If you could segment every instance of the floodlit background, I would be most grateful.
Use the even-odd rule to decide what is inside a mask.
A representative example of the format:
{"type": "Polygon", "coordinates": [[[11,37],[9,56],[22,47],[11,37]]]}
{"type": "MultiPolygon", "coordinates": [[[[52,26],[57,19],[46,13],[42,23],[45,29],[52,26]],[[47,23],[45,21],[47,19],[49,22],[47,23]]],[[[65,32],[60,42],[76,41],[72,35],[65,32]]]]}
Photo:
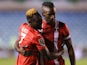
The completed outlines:
{"type": "MultiPolygon", "coordinates": [[[[15,41],[17,38],[18,33],[20,24],[24,22],[26,22],[26,20],[25,13],[27,9],[32,8],[32,7],[37,8],[41,15],[41,6],[42,2],[47,1],[52,1],[55,5],[57,9],[56,15],[56,19],[64,22],[67,24],[70,30],[71,35],[72,39],[73,45],[75,52],[77,63],[77,65],[83,65],[81,64],[87,65],[87,58],[86,60],[87,56],[87,0],[0,0],[0,65],[15,65],[16,61],[17,53],[14,49],[14,45],[15,41]]],[[[66,51],[64,55],[64,57],[66,60],[66,64],[69,65],[69,61],[67,60],[68,56],[67,53],[66,48],[65,46],[65,51],[66,51]]]]}

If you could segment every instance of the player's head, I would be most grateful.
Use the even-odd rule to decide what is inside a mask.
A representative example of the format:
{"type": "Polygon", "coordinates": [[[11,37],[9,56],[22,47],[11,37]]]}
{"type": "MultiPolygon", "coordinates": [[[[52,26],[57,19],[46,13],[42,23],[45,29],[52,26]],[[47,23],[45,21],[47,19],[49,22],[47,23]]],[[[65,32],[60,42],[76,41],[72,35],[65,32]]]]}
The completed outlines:
{"type": "Polygon", "coordinates": [[[55,7],[53,3],[51,2],[43,2],[42,5],[42,14],[46,20],[48,24],[49,23],[50,24],[55,21],[55,7]]]}
{"type": "Polygon", "coordinates": [[[42,17],[41,16],[35,8],[30,8],[32,9],[27,10],[26,15],[27,20],[30,25],[34,28],[37,29],[41,29],[42,21],[42,17]]]}

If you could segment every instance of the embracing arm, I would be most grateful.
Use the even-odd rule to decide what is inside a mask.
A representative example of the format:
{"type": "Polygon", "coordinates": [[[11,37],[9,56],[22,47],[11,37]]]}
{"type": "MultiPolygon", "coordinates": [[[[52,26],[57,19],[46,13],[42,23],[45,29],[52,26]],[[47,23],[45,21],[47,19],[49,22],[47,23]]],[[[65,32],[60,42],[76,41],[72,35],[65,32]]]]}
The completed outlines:
{"type": "Polygon", "coordinates": [[[75,55],[74,50],[72,44],[70,37],[69,39],[65,40],[65,43],[68,49],[68,52],[71,65],[76,65],[75,55]]]}
{"type": "Polygon", "coordinates": [[[53,59],[58,58],[58,56],[62,55],[64,52],[64,50],[62,50],[59,52],[51,52],[53,53],[49,52],[49,51],[47,47],[44,48],[46,49],[41,50],[40,53],[46,58],[50,60],[53,59]]]}
{"type": "Polygon", "coordinates": [[[62,55],[64,52],[64,50],[59,51],[61,52],[56,52],[50,53],[48,49],[49,48],[46,48],[44,49],[40,51],[39,50],[40,56],[40,61],[41,65],[44,65],[44,60],[45,58],[49,60],[51,60],[57,58],[58,58],[58,56],[62,55]]]}
{"type": "Polygon", "coordinates": [[[19,53],[23,55],[25,54],[25,50],[21,47],[19,47],[19,39],[17,40],[16,41],[14,45],[15,50],[19,53]]]}
{"type": "Polygon", "coordinates": [[[23,47],[19,47],[19,39],[17,40],[16,41],[14,45],[14,47],[16,51],[24,56],[28,56],[32,55],[31,51],[33,50],[30,50],[26,51],[23,47]]]}

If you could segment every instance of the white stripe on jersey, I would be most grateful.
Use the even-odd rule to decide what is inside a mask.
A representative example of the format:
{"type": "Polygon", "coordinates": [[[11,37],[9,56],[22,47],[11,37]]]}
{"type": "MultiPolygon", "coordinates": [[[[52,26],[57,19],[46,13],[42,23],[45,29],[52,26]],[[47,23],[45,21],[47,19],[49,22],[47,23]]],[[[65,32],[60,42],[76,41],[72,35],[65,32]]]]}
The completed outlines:
{"type": "MultiPolygon", "coordinates": [[[[58,38],[59,36],[58,33],[59,35],[58,30],[59,28],[58,23],[60,22],[56,21],[55,23],[55,27],[54,38],[54,51],[55,53],[58,49],[58,38]]],[[[54,61],[55,65],[59,65],[58,59],[54,59],[54,61]]]]}
{"type": "Polygon", "coordinates": [[[64,40],[66,40],[72,37],[70,35],[64,38],[64,40]]]}
{"type": "Polygon", "coordinates": [[[58,29],[56,29],[54,33],[54,47],[55,45],[54,49],[55,47],[54,51],[58,50],[57,43],[58,45],[58,29]]]}

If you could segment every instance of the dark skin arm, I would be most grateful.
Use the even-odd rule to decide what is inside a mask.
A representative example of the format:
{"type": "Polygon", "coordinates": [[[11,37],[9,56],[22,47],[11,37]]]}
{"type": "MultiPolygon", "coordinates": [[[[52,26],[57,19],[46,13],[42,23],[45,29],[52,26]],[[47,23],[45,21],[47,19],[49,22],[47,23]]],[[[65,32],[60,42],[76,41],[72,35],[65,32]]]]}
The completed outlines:
{"type": "Polygon", "coordinates": [[[65,40],[65,43],[67,47],[69,56],[70,61],[71,65],[76,65],[75,55],[74,50],[72,44],[70,37],[69,39],[65,40]]]}
{"type": "MultiPolygon", "coordinates": [[[[61,52],[50,53],[47,47],[46,48],[40,51],[39,50],[40,56],[40,64],[43,65],[44,65],[44,58],[50,59],[48,60],[54,59],[63,54],[64,52],[64,50],[60,51],[61,52]]],[[[25,51],[25,49],[24,48],[20,48],[19,45],[19,41],[18,39],[15,43],[14,48],[15,46],[16,51],[25,56],[29,56],[33,54],[32,53],[31,54],[32,50],[25,51]]]]}
{"type": "Polygon", "coordinates": [[[17,40],[16,41],[14,45],[15,50],[21,54],[24,55],[25,51],[24,49],[19,47],[19,39],[17,40]]]}
{"type": "MultiPolygon", "coordinates": [[[[64,52],[64,50],[59,51],[61,52],[56,52],[50,53],[47,47],[43,50],[42,51],[38,51],[46,57],[46,58],[50,59],[54,59],[59,56],[63,54],[64,52]]],[[[33,51],[31,50],[26,51],[23,46],[23,48],[21,47],[19,47],[19,41],[21,40],[17,39],[14,45],[15,50],[21,54],[25,56],[29,56],[33,54],[31,52],[33,51]]]]}
{"type": "Polygon", "coordinates": [[[39,50],[40,56],[40,61],[41,65],[44,65],[44,58],[49,59],[47,60],[51,60],[57,58],[58,58],[58,56],[62,55],[64,52],[64,50],[59,51],[61,52],[56,52],[50,53],[47,47],[46,48],[40,51],[39,50]]]}
{"type": "Polygon", "coordinates": [[[49,48],[46,48],[44,49],[40,51],[39,51],[43,56],[49,60],[55,59],[56,58],[64,53],[64,50],[59,51],[61,52],[56,52],[50,53],[48,49],[49,48]]]}
{"type": "MultiPolygon", "coordinates": [[[[40,65],[44,65],[44,58],[50,59],[48,60],[54,59],[63,54],[65,52],[63,50],[59,52],[51,53],[49,51],[47,47],[46,48],[40,51],[39,50],[40,56],[40,65]]],[[[31,54],[32,50],[25,51],[25,49],[24,48],[20,48],[19,45],[19,40],[16,41],[14,46],[17,52],[18,52],[24,56],[28,56],[32,55],[32,52],[31,54]]]]}
{"type": "MultiPolygon", "coordinates": [[[[43,50],[42,51],[38,51],[46,57],[46,58],[50,59],[54,59],[60,55],[62,55],[64,52],[64,50],[60,51],[61,52],[56,52],[50,53],[47,47],[43,50]]],[[[25,51],[25,49],[21,47],[19,47],[19,40],[16,40],[15,44],[14,45],[16,51],[25,56],[29,56],[33,54],[31,53],[32,51],[33,50],[25,51]]]]}
{"type": "Polygon", "coordinates": [[[21,54],[25,56],[28,56],[32,55],[31,50],[27,51],[25,51],[25,49],[21,47],[19,47],[19,39],[17,40],[16,41],[14,45],[15,50],[21,54]]]}

